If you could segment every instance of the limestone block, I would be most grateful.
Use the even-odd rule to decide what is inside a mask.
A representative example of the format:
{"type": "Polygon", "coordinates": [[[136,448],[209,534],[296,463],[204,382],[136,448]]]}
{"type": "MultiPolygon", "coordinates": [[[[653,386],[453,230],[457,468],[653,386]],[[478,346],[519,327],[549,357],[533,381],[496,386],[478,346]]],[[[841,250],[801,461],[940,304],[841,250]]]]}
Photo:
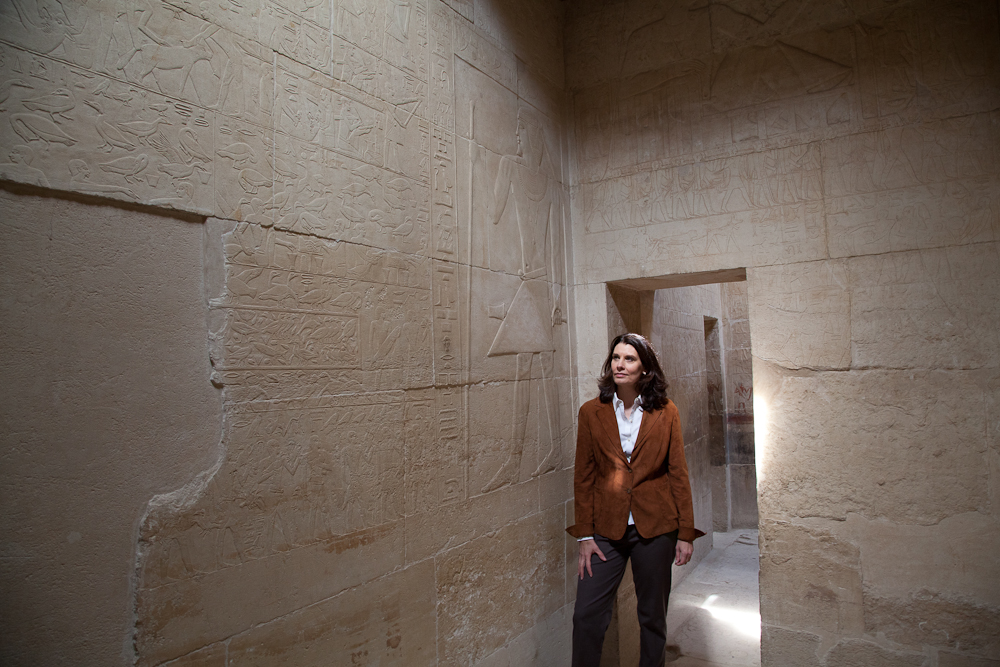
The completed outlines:
{"type": "Polygon", "coordinates": [[[411,564],[439,554],[446,550],[495,532],[505,523],[517,521],[539,510],[539,488],[543,482],[536,477],[514,485],[508,485],[489,493],[472,495],[469,499],[408,516],[405,540],[406,563],[411,564]]]}
{"type": "MultiPolygon", "coordinates": [[[[232,551],[227,557],[231,564],[214,572],[153,587],[147,587],[146,572],[139,589],[137,606],[139,621],[136,642],[140,665],[152,665],[233,635],[255,625],[268,622],[375,578],[402,566],[403,542],[402,521],[275,554],[264,559],[244,560],[242,554],[232,551]],[[251,587],[247,581],[259,582],[251,587]]],[[[239,536],[236,531],[228,529],[219,535],[219,549],[235,550],[239,536]]],[[[178,561],[184,552],[182,547],[176,551],[178,561]]]]}
{"type": "Polygon", "coordinates": [[[331,61],[331,42],[329,34],[329,19],[321,15],[330,11],[324,3],[315,14],[316,23],[306,20],[288,6],[299,5],[298,10],[306,9],[309,3],[294,0],[283,6],[272,0],[260,0],[261,9],[257,20],[258,40],[273,51],[321,72],[329,72],[331,61]]]}
{"type": "Polygon", "coordinates": [[[1000,532],[995,518],[980,512],[971,512],[946,518],[934,525],[924,526],[891,524],[883,520],[869,521],[852,514],[837,532],[861,547],[866,629],[870,634],[884,634],[898,644],[917,650],[924,645],[990,654],[1000,647],[1000,636],[988,619],[996,616],[1000,607],[1000,587],[994,583],[1000,575],[995,555],[1000,547],[1000,532]],[[914,559],[911,554],[926,550],[926,557],[914,559]],[[978,563],[977,569],[965,567],[962,563],[978,563]],[[927,544],[937,545],[928,551],[927,544]]]}
{"type": "Polygon", "coordinates": [[[333,9],[332,33],[357,46],[377,57],[382,57],[387,20],[389,20],[389,8],[387,4],[370,0],[362,0],[362,2],[349,4],[340,4],[333,9]]]}
{"type": "MultiPolygon", "coordinates": [[[[518,87],[517,94],[519,99],[529,104],[550,119],[557,120],[561,118],[565,104],[565,94],[561,88],[548,79],[532,70],[530,66],[518,59],[518,87]]],[[[562,182],[567,181],[561,173],[558,178],[562,182]]],[[[556,134],[556,141],[560,135],[556,134]]]]}
{"type": "Polygon", "coordinates": [[[813,634],[794,631],[762,623],[761,650],[761,663],[778,667],[820,667],[818,652],[820,644],[820,637],[813,634]]]}
{"type": "Polygon", "coordinates": [[[825,667],[919,667],[925,664],[925,656],[922,652],[918,653],[891,650],[869,641],[850,639],[845,639],[837,643],[827,654],[824,663],[825,667]]]}
{"type": "Polygon", "coordinates": [[[572,652],[572,624],[573,604],[564,606],[515,638],[502,648],[475,664],[478,667],[567,667],[570,663],[572,652]]]}
{"type": "Polygon", "coordinates": [[[362,587],[349,590],[242,633],[229,641],[228,660],[239,665],[294,665],[299,666],[341,664],[415,665],[434,663],[436,648],[434,644],[436,595],[433,562],[425,561],[376,580],[362,587]]]}
{"type": "Polygon", "coordinates": [[[466,416],[467,412],[463,393],[459,388],[448,387],[434,390],[417,390],[409,393],[404,418],[404,482],[405,504],[404,511],[407,516],[457,502],[467,497],[466,480],[467,475],[466,416]]]}
{"type": "Polygon", "coordinates": [[[710,473],[712,504],[712,519],[713,531],[720,532],[725,532],[729,530],[729,499],[726,469],[724,465],[710,467],[710,473]]]}
{"type": "Polygon", "coordinates": [[[756,486],[756,470],[754,465],[732,464],[729,468],[729,483],[731,510],[731,527],[736,528],[756,528],[758,524],[757,491],[756,486]]]}
{"type": "Polygon", "coordinates": [[[506,484],[518,484],[563,467],[563,462],[572,463],[573,448],[560,425],[570,426],[569,414],[559,414],[558,394],[567,392],[567,383],[551,379],[526,379],[510,382],[477,385],[469,389],[470,437],[469,474],[470,493],[488,493],[506,484]]]}
{"type": "Polygon", "coordinates": [[[517,70],[516,59],[513,54],[499,46],[477,26],[473,26],[464,21],[454,21],[454,52],[457,57],[478,70],[509,91],[517,92],[517,70]]]}
{"type": "MultiPolygon", "coordinates": [[[[855,636],[864,631],[864,614],[859,549],[848,542],[836,539],[830,532],[782,522],[763,520],[760,525],[762,540],[760,567],[761,599],[761,615],[768,625],[793,628],[797,631],[838,636],[855,636]]],[[[801,645],[803,638],[797,636],[794,643],[801,645]]]]}
{"type": "Polygon", "coordinates": [[[850,297],[848,276],[845,265],[839,262],[817,262],[811,263],[759,268],[748,272],[751,331],[754,356],[790,368],[846,368],[851,364],[850,297]]]}
{"type": "Polygon", "coordinates": [[[562,583],[564,575],[562,555],[565,541],[563,508],[555,508],[500,528],[491,535],[478,538],[435,559],[438,607],[438,660],[448,663],[468,661],[475,664],[565,604],[562,583]],[[484,626],[481,619],[494,619],[484,626]]]}
{"type": "Polygon", "coordinates": [[[625,19],[624,0],[615,2],[592,3],[588,9],[578,5],[567,13],[565,28],[565,57],[567,65],[567,86],[572,89],[582,89],[613,77],[618,73],[617,66],[622,62],[622,51],[625,45],[621,39],[625,19]]]}
{"type": "MultiPolygon", "coordinates": [[[[809,4],[806,0],[799,0],[778,7],[760,6],[739,9],[727,5],[711,6],[710,13],[711,39],[714,48],[724,51],[746,44],[767,43],[778,37],[792,35],[832,24],[842,24],[856,18],[856,5],[845,5],[838,3],[809,4]]],[[[873,3],[878,7],[892,6],[890,2],[873,3]]],[[[869,12],[874,7],[868,6],[869,12]]]]}
{"type": "MultiPolygon", "coordinates": [[[[214,209],[219,217],[267,226],[272,225],[275,217],[274,174],[267,157],[273,162],[274,133],[269,124],[263,127],[236,119],[222,118],[216,128],[215,145],[215,196],[214,209]]],[[[273,75],[267,77],[273,89],[273,75]]]]}
{"type": "MultiPolygon", "coordinates": [[[[948,193],[958,201],[962,198],[962,182],[992,177],[995,171],[995,158],[989,144],[991,133],[989,114],[973,114],[951,119],[893,128],[842,137],[824,143],[822,152],[824,191],[836,203],[839,198],[904,189],[913,189],[909,201],[926,200],[931,193],[948,193]],[[946,188],[920,191],[919,186],[949,183],[959,181],[950,194],[946,188]]],[[[889,232],[893,225],[884,223],[874,230],[876,234],[889,232]]],[[[901,240],[915,235],[902,229],[895,229],[901,240]]],[[[917,230],[921,229],[918,222],[909,222],[917,230]]],[[[844,207],[834,204],[833,212],[844,207]]],[[[919,217],[922,211],[914,210],[914,216],[919,217]]],[[[906,198],[899,202],[906,205],[906,198]]]]}
{"type": "Polygon", "coordinates": [[[1000,336],[997,331],[993,294],[1000,288],[999,245],[991,243],[958,248],[937,249],[852,259],[847,264],[851,290],[851,323],[854,363],[863,366],[885,365],[895,367],[972,368],[990,365],[1000,352],[1000,336]]]}
{"type": "Polygon", "coordinates": [[[766,365],[755,363],[754,374],[756,398],[770,407],[765,439],[757,441],[758,490],[763,516],[820,516],[841,519],[853,511],[870,518],[884,517],[892,521],[931,525],[949,516],[982,508],[987,500],[985,422],[980,399],[970,400],[970,387],[976,386],[976,375],[966,372],[926,371],[922,372],[882,371],[826,373],[810,377],[796,377],[779,373],[770,377],[766,365]]]}
{"type": "Polygon", "coordinates": [[[1000,659],[995,659],[971,656],[967,654],[951,652],[938,652],[938,663],[939,667],[995,667],[1000,664],[1000,659]]]}
{"type": "Polygon", "coordinates": [[[828,222],[830,226],[830,256],[848,256],[993,241],[1000,218],[1000,183],[994,179],[982,177],[917,186],[875,193],[833,198],[828,205],[828,222]]]}
{"type": "Polygon", "coordinates": [[[222,393],[210,384],[202,271],[203,224],[133,209],[79,202],[66,198],[17,195],[5,189],[0,194],[0,279],[3,285],[0,301],[0,421],[0,482],[4,508],[0,518],[0,580],[5,604],[0,605],[0,662],[15,664],[81,663],[119,665],[132,621],[133,596],[129,578],[135,567],[135,530],[151,499],[180,487],[217,462],[223,415],[222,393]]]}
{"type": "Polygon", "coordinates": [[[100,75],[93,75],[58,61],[38,56],[30,58],[36,70],[30,75],[17,72],[26,56],[4,46],[5,74],[25,85],[12,84],[10,97],[5,101],[0,126],[0,143],[7,148],[0,169],[0,177],[32,185],[62,189],[135,203],[139,202],[205,214],[213,212],[214,135],[217,113],[203,108],[100,75]]]}
{"type": "Polygon", "coordinates": [[[170,667],[227,667],[227,647],[225,643],[219,642],[180,657],[169,662],[170,667]]]}
{"type": "MultiPolygon", "coordinates": [[[[745,282],[729,282],[720,285],[721,297],[724,313],[724,317],[734,326],[739,321],[747,319],[748,315],[748,306],[747,287],[745,282]]],[[[732,340],[740,340],[739,335],[732,340]]],[[[745,335],[749,338],[749,332],[745,335]]]]}
{"type": "Polygon", "coordinates": [[[467,20],[474,23],[475,9],[475,4],[474,0],[442,0],[442,2],[467,20]]]}
{"type": "Polygon", "coordinates": [[[530,0],[513,0],[503,3],[497,3],[486,0],[475,0],[475,25],[491,38],[503,51],[513,54],[516,58],[528,64],[535,70],[561,88],[563,84],[563,37],[562,30],[564,7],[558,2],[534,2],[530,0]]]}

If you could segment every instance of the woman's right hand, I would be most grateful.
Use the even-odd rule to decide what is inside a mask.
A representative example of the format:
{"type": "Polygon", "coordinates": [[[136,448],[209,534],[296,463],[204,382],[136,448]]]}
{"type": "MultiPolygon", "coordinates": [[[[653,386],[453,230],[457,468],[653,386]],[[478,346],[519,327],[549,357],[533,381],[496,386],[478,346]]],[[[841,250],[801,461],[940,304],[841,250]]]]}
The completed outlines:
{"type": "Polygon", "coordinates": [[[595,539],[588,539],[579,542],[578,574],[580,579],[584,579],[584,570],[592,577],[591,562],[592,555],[596,554],[603,561],[607,560],[603,553],[597,545],[595,539]]]}

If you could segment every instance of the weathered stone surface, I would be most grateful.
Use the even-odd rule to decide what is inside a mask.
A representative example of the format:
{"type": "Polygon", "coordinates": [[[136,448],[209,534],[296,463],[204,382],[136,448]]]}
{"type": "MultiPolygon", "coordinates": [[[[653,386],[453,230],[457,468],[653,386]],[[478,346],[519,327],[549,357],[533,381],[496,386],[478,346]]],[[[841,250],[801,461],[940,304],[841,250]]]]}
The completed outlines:
{"type": "MultiPolygon", "coordinates": [[[[566,537],[575,406],[592,395],[610,330],[635,325],[608,312],[606,281],[712,271],[749,274],[749,313],[734,318],[733,333],[752,334],[758,396],[752,392],[750,343],[723,350],[732,383],[726,389],[730,462],[750,481],[749,417],[756,419],[762,516],[804,525],[786,550],[809,582],[841,581],[833,602],[764,621],[785,632],[790,656],[821,628],[829,662],[908,661],[915,655],[869,644],[871,628],[931,645],[926,656],[966,657],[912,624],[991,638],[977,623],[996,605],[969,582],[996,579],[988,540],[966,540],[961,530],[993,530],[1000,499],[1000,449],[996,426],[996,243],[1000,236],[996,151],[1000,130],[1000,34],[995,3],[974,1],[746,2],[413,0],[194,2],[16,0],[0,6],[0,179],[86,198],[157,207],[214,216],[203,246],[220,279],[207,276],[209,359],[178,361],[157,347],[145,356],[163,360],[143,380],[171,382],[197,368],[223,391],[224,444],[208,458],[136,454],[124,431],[95,458],[127,462],[87,492],[133,484],[133,459],[170,474],[153,506],[124,504],[98,518],[128,538],[111,580],[138,616],[137,657],[117,621],[87,635],[97,657],[72,652],[74,663],[217,662],[239,643],[242,660],[309,662],[286,642],[314,622],[342,629],[315,635],[319,646],[350,644],[331,602],[383,591],[387,582],[469,552],[488,573],[488,534],[555,515],[518,544],[556,543],[557,577],[534,572],[541,584],[511,608],[461,596],[406,623],[436,646],[427,662],[463,661],[559,664],[576,546],[566,537]],[[908,587],[897,561],[926,574],[926,594],[908,587]],[[913,545],[928,535],[962,547],[934,554],[913,545]],[[862,590],[870,603],[864,627],[853,615],[862,590]],[[862,557],[836,569],[838,548],[862,557]],[[887,546],[865,521],[899,538],[887,546]]],[[[704,320],[705,288],[698,288],[656,323],[641,296],[639,328],[665,346],[688,442],[698,522],[711,520],[704,394],[704,320]]],[[[35,337],[44,343],[63,330],[73,339],[60,350],[7,355],[16,371],[8,408],[22,415],[72,411],[61,379],[55,401],[41,390],[54,362],[112,336],[131,299],[103,330],[47,328],[35,337]]],[[[43,224],[61,211],[54,200],[32,204],[33,238],[9,246],[18,279],[50,286],[67,282],[24,248],[75,247],[92,269],[97,214],[65,244],[43,224]]],[[[49,485],[42,433],[15,424],[13,453],[16,495],[63,497],[65,484],[49,485]]],[[[80,555],[89,534],[64,523],[99,505],[78,503],[46,526],[25,508],[11,510],[54,553],[80,555]]],[[[158,409],[146,423],[167,443],[201,410],[172,407],[198,393],[183,391],[114,416],[117,425],[158,409]]],[[[129,281],[147,248],[178,285],[199,273],[168,240],[136,240],[120,274],[129,281]]],[[[119,390],[146,358],[91,386],[69,361],[54,374],[96,396],[119,390]]],[[[181,319],[158,323],[177,304],[143,291],[149,329],[204,330],[181,319]]],[[[16,310],[13,331],[36,326],[17,281],[3,291],[16,310]]],[[[90,580],[69,573],[52,589],[86,598],[90,580]]],[[[368,662],[395,660],[373,635],[365,635],[368,662]]],[[[57,286],[52,304],[89,304],[57,286]]],[[[28,563],[17,541],[5,568],[28,563]]],[[[517,582],[501,579],[495,589],[505,601],[517,582]]]]}
{"type": "Polygon", "coordinates": [[[890,639],[901,644],[919,648],[923,645],[935,645],[994,656],[1000,654],[1000,632],[995,624],[1000,610],[1000,606],[979,604],[975,601],[948,594],[936,594],[926,590],[919,591],[908,599],[884,599],[871,594],[866,590],[864,603],[866,629],[870,633],[880,632],[890,639]]]}
{"type": "Polygon", "coordinates": [[[931,525],[951,515],[983,508],[988,496],[982,392],[976,389],[976,375],[971,372],[937,372],[876,371],[795,375],[755,363],[754,374],[756,399],[767,404],[769,412],[766,440],[757,455],[761,507],[785,517],[821,516],[842,519],[852,511],[869,518],[931,525]]]}
{"type": "Polygon", "coordinates": [[[840,369],[851,365],[851,326],[850,315],[851,301],[846,266],[841,262],[826,261],[755,269],[748,273],[751,332],[754,356],[788,368],[840,369]]]}
{"type": "Polygon", "coordinates": [[[227,644],[219,642],[185,655],[175,660],[172,660],[164,664],[173,667],[227,667],[227,644]]]}
{"type": "MultiPolygon", "coordinates": [[[[136,642],[142,664],[151,664],[182,655],[201,646],[230,637],[250,627],[274,620],[345,590],[372,580],[403,565],[403,526],[397,522],[307,546],[283,551],[267,557],[251,560],[238,550],[243,546],[239,531],[225,529],[218,538],[221,555],[232,563],[216,571],[182,579],[153,588],[141,587],[138,597],[139,622],[136,642]],[[249,587],[248,581],[259,582],[249,587]]],[[[184,568],[184,544],[171,538],[172,547],[147,566],[147,571],[166,562],[178,568],[184,568]]],[[[283,538],[277,522],[271,532],[272,539],[283,538]]]]}
{"type": "Polygon", "coordinates": [[[921,653],[904,652],[891,650],[869,641],[857,640],[843,640],[833,647],[826,656],[824,663],[825,667],[919,667],[925,664],[925,655],[921,653]]]}
{"type": "Polygon", "coordinates": [[[951,652],[945,652],[943,651],[938,653],[938,663],[939,667],[995,667],[1000,664],[1000,659],[992,659],[951,652]]]}
{"type": "Polygon", "coordinates": [[[848,262],[851,306],[850,318],[853,364],[860,367],[882,366],[900,368],[976,368],[993,366],[1000,352],[1000,334],[993,296],[1000,288],[1000,246],[994,243],[984,243],[957,248],[936,249],[853,259],[848,262]]]}
{"type": "Polygon", "coordinates": [[[763,624],[762,628],[761,645],[761,664],[777,667],[821,667],[818,655],[821,640],[819,636],[805,632],[793,631],[779,627],[763,624]]]}
{"type": "Polygon", "coordinates": [[[567,667],[571,660],[571,636],[573,605],[569,604],[543,619],[537,625],[515,638],[504,647],[478,662],[474,663],[478,667],[567,667]]]}
{"type": "Polygon", "coordinates": [[[760,524],[762,544],[760,566],[761,598],[761,616],[783,628],[830,636],[855,636],[864,631],[864,612],[861,587],[862,583],[860,552],[856,546],[839,539],[830,532],[782,522],[771,521],[765,518],[760,524]]]}
{"type": "Polygon", "coordinates": [[[434,639],[434,610],[437,602],[432,561],[424,562],[377,579],[363,587],[355,588],[254,628],[233,638],[229,643],[228,660],[239,665],[290,665],[300,666],[340,664],[419,665],[433,663],[436,649],[434,639]]]}
{"type": "Polygon", "coordinates": [[[438,659],[448,664],[468,661],[474,664],[518,636],[532,625],[553,613],[564,604],[561,582],[564,576],[562,553],[565,539],[555,531],[562,530],[565,517],[562,508],[555,508],[500,528],[494,533],[478,538],[435,558],[438,606],[438,659]],[[483,626],[479,619],[496,618],[499,613],[506,619],[506,623],[483,626]]]}
{"type": "Polygon", "coordinates": [[[0,483],[3,511],[0,515],[0,584],[5,602],[0,607],[0,662],[7,664],[122,664],[122,647],[131,644],[133,595],[129,575],[135,568],[135,527],[150,501],[185,485],[217,462],[222,425],[222,393],[210,385],[205,307],[202,283],[203,225],[157,213],[5,191],[0,191],[0,376],[0,483]]]}

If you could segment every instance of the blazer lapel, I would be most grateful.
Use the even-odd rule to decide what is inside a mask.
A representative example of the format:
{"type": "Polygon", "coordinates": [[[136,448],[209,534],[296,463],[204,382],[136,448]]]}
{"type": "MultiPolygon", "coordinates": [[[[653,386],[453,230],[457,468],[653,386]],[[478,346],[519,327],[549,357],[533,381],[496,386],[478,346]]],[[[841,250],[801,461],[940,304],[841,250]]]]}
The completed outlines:
{"type": "Polygon", "coordinates": [[[649,435],[656,426],[657,422],[665,411],[661,409],[651,412],[643,411],[642,420],[637,438],[636,443],[633,449],[632,460],[634,461],[639,451],[645,442],[649,439],[649,435]]]}
{"type": "Polygon", "coordinates": [[[618,424],[616,415],[612,404],[607,404],[599,403],[597,414],[599,422],[602,426],[607,436],[605,441],[612,454],[627,462],[625,455],[622,449],[621,438],[618,429],[618,424]]]}

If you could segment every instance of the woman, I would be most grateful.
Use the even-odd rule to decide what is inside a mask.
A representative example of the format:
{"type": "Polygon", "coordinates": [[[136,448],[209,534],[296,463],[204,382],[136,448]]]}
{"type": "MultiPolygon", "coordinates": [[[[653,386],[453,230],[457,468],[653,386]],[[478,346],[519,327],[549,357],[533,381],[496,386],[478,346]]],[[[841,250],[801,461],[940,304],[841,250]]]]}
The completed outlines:
{"type": "Polygon", "coordinates": [[[640,667],[661,667],[665,661],[667,601],[671,584],[671,561],[684,566],[692,556],[694,539],[705,534],[694,527],[691,492],[677,407],[666,396],[667,384],[654,350],[644,336],[629,333],[615,337],[598,382],[600,394],[580,408],[574,485],[576,524],[566,530],[579,540],[578,585],[573,634],[573,667],[599,667],[605,633],[611,618],[613,601],[627,563],[631,558],[640,628],[640,667]]]}

